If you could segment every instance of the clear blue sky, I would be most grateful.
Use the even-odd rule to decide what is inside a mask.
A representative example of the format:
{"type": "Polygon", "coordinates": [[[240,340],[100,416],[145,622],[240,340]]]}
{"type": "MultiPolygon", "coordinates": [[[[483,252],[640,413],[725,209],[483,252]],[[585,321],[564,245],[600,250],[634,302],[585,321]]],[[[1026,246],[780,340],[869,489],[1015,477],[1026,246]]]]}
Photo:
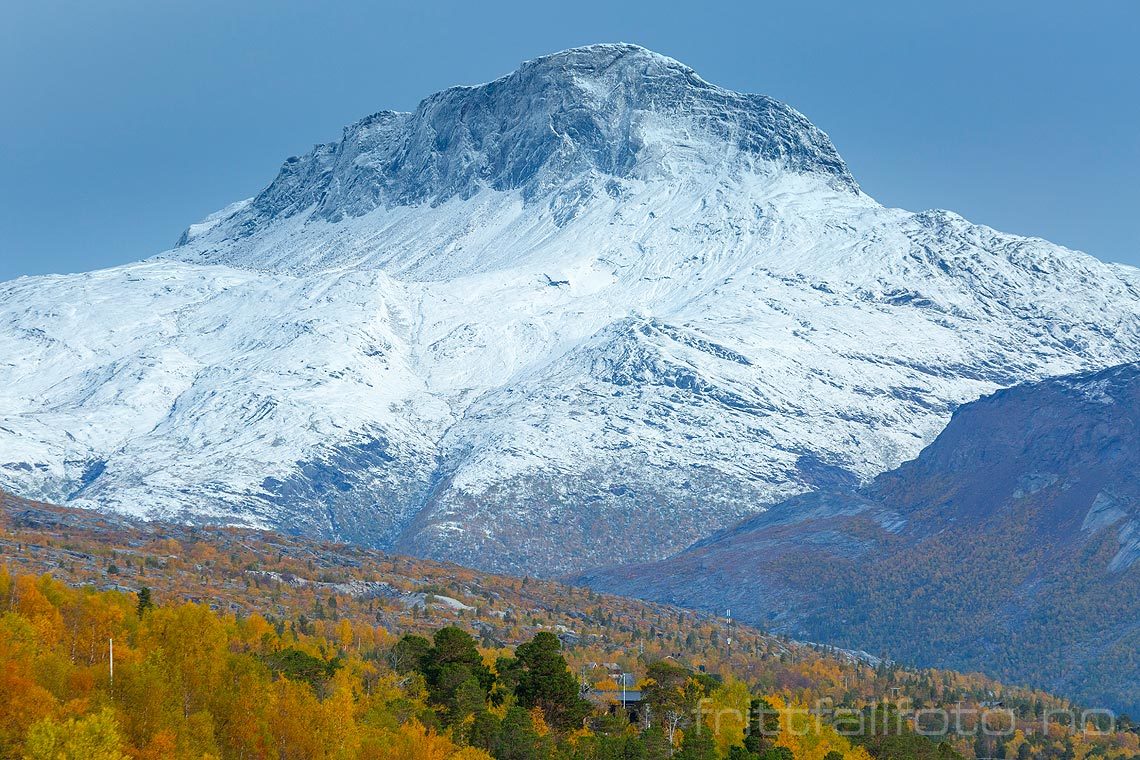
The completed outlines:
{"type": "Polygon", "coordinates": [[[915,209],[946,207],[999,229],[1045,237],[1113,261],[1140,264],[1140,7],[1134,0],[1070,2],[1004,0],[936,2],[565,2],[326,2],[282,0],[110,0],[74,2],[8,0],[0,14],[0,281],[22,274],[87,270],[142,258],[169,247],[186,225],[236,199],[253,195],[271,179],[282,160],[338,135],[342,125],[382,108],[412,109],[421,98],[448,85],[486,81],[512,70],[521,60],[567,47],[601,41],[633,41],[678,58],[716,84],[782,98],[829,132],[864,188],[884,203],[915,209]]]}

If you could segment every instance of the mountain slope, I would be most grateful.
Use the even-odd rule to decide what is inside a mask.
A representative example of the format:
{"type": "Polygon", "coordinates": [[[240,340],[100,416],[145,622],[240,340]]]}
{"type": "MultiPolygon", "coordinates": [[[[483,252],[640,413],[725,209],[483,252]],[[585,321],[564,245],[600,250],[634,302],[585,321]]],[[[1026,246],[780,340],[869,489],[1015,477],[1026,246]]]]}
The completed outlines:
{"type": "Polygon", "coordinates": [[[1140,705],[1140,561],[1140,485],[1134,476],[1140,463],[1140,364],[1130,364],[1099,372],[1017,386],[961,407],[939,437],[917,458],[852,492],[834,488],[794,498],[659,563],[614,569],[587,577],[596,588],[712,610],[730,607],[737,618],[843,646],[852,642],[905,661],[972,669],[1072,694],[1086,702],[1134,712],[1140,705]]]}
{"type": "Polygon", "coordinates": [[[1042,241],[1006,235],[945,212],[912,213],[883,207],[862,193],[825,134],[781,102],[716,88],[673,60],[630,45],[599,45],[543,57],[492,83],[434,94],[412,114],[380,113],[347,128],[341,139],[287,162],[267,190],[190,227],[176,248],[146,262],[88,274],[15,280],[0,286],[0,485],[20,494],[139,515],[245,524],[355,541],[514,572],[553,574],[624,560],[658,559],[785,497],[834,482],[867,479],[913,456],[938,433],[958,404],[1018,381],[1113,365],[1140,357],[1140,274],[1042,241]]]}

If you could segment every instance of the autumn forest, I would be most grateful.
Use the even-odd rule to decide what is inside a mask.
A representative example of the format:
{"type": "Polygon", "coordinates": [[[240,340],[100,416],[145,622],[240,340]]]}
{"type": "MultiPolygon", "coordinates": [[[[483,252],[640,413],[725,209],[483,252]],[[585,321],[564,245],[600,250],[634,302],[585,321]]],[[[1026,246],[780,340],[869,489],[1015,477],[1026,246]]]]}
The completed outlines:
{"type": "Polygon", "coordinates": [[[1000,684],[982,676],[920,669],[769,635],[718,617],[592,593],[549,581],[488,575],[453,566],[250,531],[208,530],[137,523],[4,497],[0,520],[0,756],[22,758],[485,758],[808,760],[892,758],[1140,758],[1140,737],[1126,719],[1110,725],[1040,724],[1043,714],[1077,708],[1049,694],[1000,684]],[[952,730],[930,731],[915,712],[953,706],[968,717],[952,730]],[[979,709],[998,703],[1009,723],[984,732],[979,709]]]}

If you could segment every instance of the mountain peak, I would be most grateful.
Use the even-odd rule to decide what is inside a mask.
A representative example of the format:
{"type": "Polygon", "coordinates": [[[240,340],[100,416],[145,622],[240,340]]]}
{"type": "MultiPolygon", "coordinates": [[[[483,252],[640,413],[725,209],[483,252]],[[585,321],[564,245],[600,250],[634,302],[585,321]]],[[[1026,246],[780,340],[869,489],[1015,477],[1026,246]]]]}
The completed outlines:
{"type": "Polygon", "coordinates": [[[618,42],[614,43],[599,43],[571,48],[548,54],[523,62],[515,73],[531,68],[548,69],[561,72],[574,72],[581,73],[600,72],[614,67],[627,72],[645,66],[651,66],[675,70],[696,77],[696,71],[677,60],[636,44],[618,42]]]}
{"type": "Polygon", "coordinates": [[[233,223],[210,226],[216,236],[243,237],[256,232],[271,220],[306,213],[316,220],[336,222],[382,208],[442,203],[456,197],[466,199],[485,189],[518,193],[529,203],[586,183],[595,190],[613,181],[672,179],[709,172],[777,174],[783,172],[818,175],[834,188],[856,192],[858,186],[827,136],[793,108],[765,96],[738,93],[709,84],[686,65],[634,44],[612,43],[574,48],[527,61],[512,73],[482,85],[452,87],[425,98],[412,113],[381,111],[346,127],[340,141],[316,146],[308,155],[287,160],[274,181],[248,205],[235,213],[233,223]]]}

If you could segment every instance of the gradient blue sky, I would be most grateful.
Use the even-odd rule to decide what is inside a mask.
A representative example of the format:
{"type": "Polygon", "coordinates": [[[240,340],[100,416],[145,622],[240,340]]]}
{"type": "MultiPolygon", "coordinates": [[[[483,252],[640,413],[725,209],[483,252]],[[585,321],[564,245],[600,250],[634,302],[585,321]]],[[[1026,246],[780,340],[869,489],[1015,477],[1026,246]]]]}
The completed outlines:
{"type": "Polygon", "coordinates": [[[683,60],[715,84],[785,99],[830,134],[866,191],[885,203],[913,209],[944,207],[1003,230],[1038,235],[1109,260],[1140,264],[1140,3],[1131,0],[1071,2],[992,0],[985,2],[571,2],[360,2],[103,0],[94,2],[8,0],[0,15],[0,281],[23,274],[86,270],[139,259],[168,248],[187,224],[266,185],[283,159],[338,136],[341,126],[379,109],[412,109],[421,98],[446,86],[490,80],[513,69],[521,60],[575,45],[618,40],[638,43],[683,60]]]}

